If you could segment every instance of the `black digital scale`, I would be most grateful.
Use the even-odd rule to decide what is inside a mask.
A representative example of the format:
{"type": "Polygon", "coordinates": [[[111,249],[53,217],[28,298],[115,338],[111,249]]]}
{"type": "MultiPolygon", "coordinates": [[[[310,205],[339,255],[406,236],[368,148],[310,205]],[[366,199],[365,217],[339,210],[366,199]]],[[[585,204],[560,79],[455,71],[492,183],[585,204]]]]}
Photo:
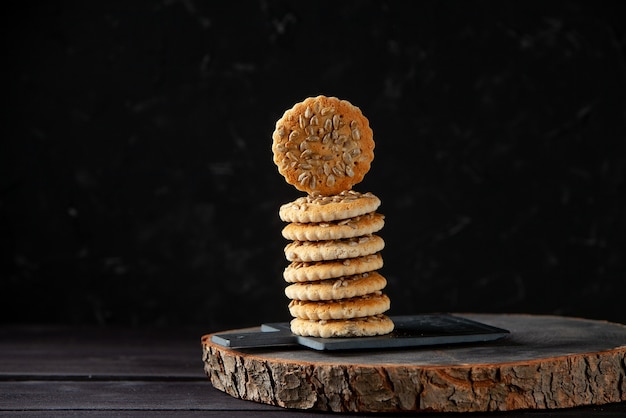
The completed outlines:
{"type": "Polygon", "coordinates": [[[305,337],[296,335],[291,332],[288,322],[263,324],[260,331],[213,334],[211,340],[215,343],[226,347],[237,348],[288,346],[298,345],[317,350],[380,349],[482,342],[497,340],[507,335],[509,331],[457,316],[448,314],[421,314],[423,315],[391,316],[395,326],[391,333],[385,335],[369,337],[329,338],[305,337]]]}

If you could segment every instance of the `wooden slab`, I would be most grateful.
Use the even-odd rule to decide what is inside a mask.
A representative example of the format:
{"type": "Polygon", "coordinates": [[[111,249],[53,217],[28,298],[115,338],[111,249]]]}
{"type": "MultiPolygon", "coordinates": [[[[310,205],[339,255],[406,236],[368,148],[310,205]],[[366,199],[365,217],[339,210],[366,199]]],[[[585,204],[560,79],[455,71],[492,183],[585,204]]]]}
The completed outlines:
{"type": "Polygon", "coordinates": [[[305,348],[263,349],[230,349],[211,342],[211,334],[202,337],[204,369],[214,387],[234,397],[288,408],[307,409],[341,412],[389,412],[412,411],[454,412],[499,411],[522,409],[549,409],[602,404],[626,401],[626,326],[602,321],[553,316],[473,314],[456,315],[508,330],[511,334],[498,341],[486,343],[423,348],[334,352],[314,351],[305,348]]]}

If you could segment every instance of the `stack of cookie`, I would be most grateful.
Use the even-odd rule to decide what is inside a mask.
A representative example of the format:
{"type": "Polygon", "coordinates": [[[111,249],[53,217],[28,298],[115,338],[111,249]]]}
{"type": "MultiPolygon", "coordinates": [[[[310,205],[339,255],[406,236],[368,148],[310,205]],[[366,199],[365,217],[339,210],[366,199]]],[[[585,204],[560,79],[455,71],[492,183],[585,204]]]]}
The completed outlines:
{"type": "Polygon", "coordinates": [[[384,227],[384,216],[375,212],[381,201],[371,193],[361,194],[354,191],[346,191],[334,196],[307,196],[282,206],[279,213],[282,220],[289,223],[282,231],[283,237],[293,241],[285,247],[285,257],[292,263],[284,270],[284,279],[291,284],[284,291],[291,300],[288,310],[296,318],[291,322],[292,331],[297,334],[325,337],[342,336],[359,336],[385,334],[393,330],[393,324],[384,314],[390,307],[390,300],[382,291],[388,282],[377,270],[384,264],[380,253],[384,246],[384,240],[375,234],[384,227]]]}
{"type": "Polygon", "coordinates": [[[382,292],[388,282],[378,271],[383,264],[380,252],[384,246],[384,239],[374,234],[384,227],[384,216],[376,212],[381,202],[372,192],[362,194],[352,190],[352,186],[362,180],[372,161],[374,145],[372,130],[359,109],[348,102],[332,97],[318,96],[299,103],[285,113],[277,123],[273,136],[274,160],[286,181],[308,194],[280,207],[279,216],[289,224],[282,231],[284,237],[291,241],[285,248],[285,257],[292,263],[284,270],[284,278],[289,284],[284,292],[291,299],[289,310],[294,318],[291,323],[292,332],[299,335],[323,337],[350,337],[386,334],[393,330],[393,322],[384,314],[390,307],[390,299],[382,292]]]}

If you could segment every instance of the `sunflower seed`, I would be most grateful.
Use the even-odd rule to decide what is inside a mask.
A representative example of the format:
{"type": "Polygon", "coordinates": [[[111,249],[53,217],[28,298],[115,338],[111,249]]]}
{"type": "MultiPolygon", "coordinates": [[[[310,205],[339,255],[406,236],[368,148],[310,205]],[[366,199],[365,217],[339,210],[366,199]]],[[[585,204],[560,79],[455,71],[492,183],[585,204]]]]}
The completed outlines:
{"type": "Polygon", "coordinates": [[[287,152],[285,155],[288,159],[293,161],[297,161],[299,159],[291,152],[287,152]]]}
{"type": "Polygon", "coordinates": [[[333,160],[334,158],[334,156],[329,154],[325,154],[327,155],[323,155],[322,160],[327,161],[333,160]]]}
{"type": "Polygon", "coordinates": [[[317,178],[316,176],[312,176],[310,180],[310,188],[313,190],[317,189],[317,178]]]}
{"type": "Polygon", "coordinates": [[[358,141],[359,140],[361,139],[360,129],[356,128],[352,130],[351,135],[352,133],[352,138],[358,141]]]}
{"type": "Polygon", "coordinates": [[[309,142],[307,141],[302,141],[299,145],[299,149],[300,151],[304,151],[308,149],[309,145],[309,142]]]}
{"type": "Polygon", "coordinates": [[[348,177],[354,177],[355,174],[354,173],[352,166],[347,165],[345,168],[345,172],[348,177]]]}
{"type": "Polygon", "coordinates": [[[329,175],[328,175],[326,180],[326,184],[328,187],[332,187],[334,186],[336,181],[334,176],[331,174],[329,175]]]}
{"type": "Polygon", "coordinates": [[[292,131],[289,135],[289,140],[296,140],[299,134],[298,131],[292,131]]]}
{"type": "Polygon", "coordinates": [[[327,131],[332,131],[333,126],[331,117],[325,120],[324,125],[324,129],[327,131]]]}
{"type": "Polygon", "coordinates": [[[302,172],[298,177],[298,181],[301,185],[305,186],[308,181],[309,181],[310,177],[307,172],[302,172]]]}
{"type": "Polygon", "coordinates": [[[299,115],[299,125],[301,129],[304,129],[307,125],[308,120],[302,115],[299,115]]]}
{"type": "Polygon", "coordinates": [[[344,177],[344,171],[341,170],[336,166],[332,168],[332,171],[335,176],[339,178],[344,177]]]}
{"type": "Polygon", "coordinates": [[[307,119],[312,117],[312,112],[310,108],[310,107],[306,106],[308,107],[305,109],[304,115],[307,119]]]}
{"type": "Polygon", "coordinates": [[[350,124],[350,128],[353,129],[355,129],[358,125],[356,120],[352,120],[350,124]]]}
{"type": "Polygon", "coordinates": [[[320,113],[324,116],[325,116],[329,113],[331,113],[333,112],[333,108],[331,107],[325,107],[321,109],[320,113]]]}
{"type": "Polygon", "coordinates": [[[324,144],[328,144],[330,141],[330,134],[325,134],[322,140],[323,145],[324,144]]]}
{"type": "Polygon", "coordinates": [[[282,144],[277,144],[276,146],[276,150],[280,152],[281,152],[281,153],[286,151],[286,147],[282,144]]]}
{"type": "Polygon", "coordinates": [[[345,144],[345,143],[348,139],[349,138],[345,135],[339,135],[335,141],[336,144],[341,145],[345,144]]]}
{"type": "Polygon", "coordinates": [[[313,168],[311,164],[303,163],[299,165],[302,170],[311,170],[313,168]]]}
{"type": "Polygon", "coordinates": [[[319,120],[317,116],[315,115],[310,118],[310,122],[309,122],[311,126],[318,126],[319,124],[319,120]]]}
{"type": "Polygon", "coordinates": [[[328,176],[329,175],[332,173],[332,169],[330,165],[331,164],[325,163],[324,162],[323,167],[324,174],[328,176]]]}
{"type": "Polygon", "coordinates": [[[352,148],[354,149],[350,150],[350,154],[354,157],[355,157],[361,154],[361,149],[359,148],[352,148]]]}
{"type": "Polygon", "coordinates": [[[334,129],[339,129],[340,125],[340,116],[338,115],[333,115],[332,120],[333,125],[334,129]]]}
{"type": "Polygon", "coordinates": [[[351,164],[353,162],[352,155],[348,152],[344,152],[342,156],[343,161],[347,164],[351,164]]]}
{"type": "Polygon", "coordinates": [[[319,137],[315,135],[311,135],[306,138],[307,141],[314,142],[319,142],[320,140],[320,138],[319,137]]]}
{"type": "Polygon", "coordinates": [[[280,138],[283,138],[285,135],[285,130],[284,126],[280,126],[276,131],[280,138]]]}
{"type": "Polygon", "coordinates": [[[303,151],[300,156],[301,159],[306,159],[310,157],[312,153],[314,152],[309,149],[307,149],[303,151]]]}

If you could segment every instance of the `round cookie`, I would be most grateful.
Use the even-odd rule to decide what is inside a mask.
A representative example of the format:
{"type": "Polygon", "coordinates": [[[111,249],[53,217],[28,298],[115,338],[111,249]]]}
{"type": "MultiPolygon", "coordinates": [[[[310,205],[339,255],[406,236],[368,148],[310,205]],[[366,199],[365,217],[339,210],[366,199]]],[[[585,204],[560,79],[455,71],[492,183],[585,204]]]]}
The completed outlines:
{"type": "Polygon", "coordinates": [[[357,236],[368,235],[380,231],[384,226],[384,215],[377,213],[370,213],[364,215],[332,222],[306,223],[291,223],[284,227],[282,231],[283,237],[290,240],[308,241],[333,240],[357,237],[357,236]]]}
{"type": "Polygon", "coordinates": [[[386,279],[377,272],[368,272],[361,274],[345,277],[314,282],[291,284],[285,288],[285,295],[289,298],[295,300],[314,301],[348,299],[373,293],[384,289],[387,283],[386,279]]]}
{"type": "Polygon", "coordinates": [[[339,194],[331,196],[303,196],[291,202],[282,205],[279,210],[280,219],[285,222],[309,223],[324,222],[328,222],[350,218],[373,212],[380,206],[381,202],[379,198],[369,192],[363,194],[355,191],[350,190],[341,192],[339,194]]]}
{"type": "Polygon", "coordinates": [[[388,296],[379,291],[373,293],[353,298],[327,301],[308,301],[292,300],[289,304],[289,310],[291,315],[298,318],[318,320],[346,319],[376,315],[381,314],[390,309],[390,300],[388,296]]]}
{"type": "Polygon", "coordinates": [[[392,332],[394,328],[394,324],[392,320],[385,315],[378,315],[368,317],[343,320],[324,320],[320,321],[295,318],[290,322],[291,330],[295,335],[326,338],[341,337],[361,337],[381,335],[387,334],[392,332]]]}
{"type": "Polygon", "coordinates": [[[351,189],[353,185],[358,184],[369,170],[374,156],[374,146],[373,133],[368,121],[359,108],[344,100],[320,95],[316,97],[310,97],[288,109],[277,122],[272,136],[273,142],[272,146],[273,158],[280,174],[284,176],[287,182],[300,190],[312,195],[334,195],[342,191],[351,189]]]}
{"type": "Polygon", "coordinates": [[[381,269],[384,263],[381,254],[377,253],[366,256],[348,259],[312,262],[293,262],[286,267],[283,273],[284,280],[290,283],[294,283],[324,280],[363,273],[381,269]]]}
{"type": "Polygon", "coordinates": [[[308,262],[313,261],[334,260],[359,257],[377,253],[383,249],[385,244],[383,239],[376,235],[369,235],[340,240],[318,241],[294,241],[288,244],[284,249],[285,255],[288,261],[303,261],[308,262]]]}

